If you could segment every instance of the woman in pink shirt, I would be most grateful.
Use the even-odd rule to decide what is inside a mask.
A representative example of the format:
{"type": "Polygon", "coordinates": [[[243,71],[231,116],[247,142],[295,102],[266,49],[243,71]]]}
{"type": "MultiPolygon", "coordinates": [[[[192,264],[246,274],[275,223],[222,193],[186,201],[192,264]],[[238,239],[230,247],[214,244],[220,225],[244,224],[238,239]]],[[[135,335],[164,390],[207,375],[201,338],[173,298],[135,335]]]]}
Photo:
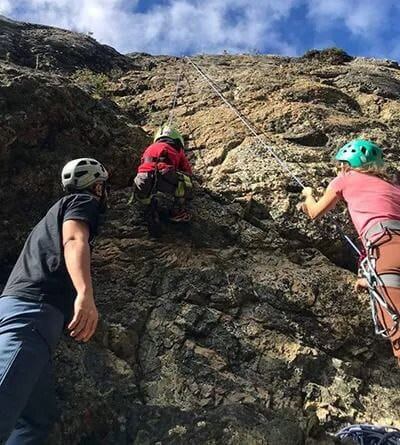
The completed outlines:
{"type": "Polygon", "coordinates": [[[392,182],[383,168],[383,160],[382,151],[374,142],[359,139],[350,142],[343,146],[338,152],[335,159],[340,162],[340,171],[337,177],[332,180],[321,199],[316,201],[313,196],[313,190],[309,187],[304,188],[302,194],[306,197],[301,209],[312,219],[323,215],[335,207],[338,202],[342,200],[346,202],[353,223],[363,243],[367,253],[367,259],[363,263],[369,271],[368,280],[364,273],[362,278],[356,281],[356,290],[367,286],[373,298],[375,311],[374,316],[378,330],[385,336],[390,338],[395,356],[400,364],[400,325],[397,319],[400,313],[400,186],[392,182]]]}

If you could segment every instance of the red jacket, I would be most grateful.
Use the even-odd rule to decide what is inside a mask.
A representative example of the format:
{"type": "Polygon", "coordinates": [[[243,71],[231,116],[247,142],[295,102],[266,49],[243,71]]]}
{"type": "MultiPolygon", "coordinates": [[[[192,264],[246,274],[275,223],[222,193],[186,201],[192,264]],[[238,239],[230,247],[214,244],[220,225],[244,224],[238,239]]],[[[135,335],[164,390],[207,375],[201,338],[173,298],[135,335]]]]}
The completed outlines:
{"type": "Polygon", "coordinates": [[[177,149],[165,142],[156,142],[145,149],[141,159],[141,163],[138,169],[138,173],[150,172],[156,169],[161,170],[172,167],[176,170],[192,175],[192,169],[186,156],[183,149],[177,149]]]}

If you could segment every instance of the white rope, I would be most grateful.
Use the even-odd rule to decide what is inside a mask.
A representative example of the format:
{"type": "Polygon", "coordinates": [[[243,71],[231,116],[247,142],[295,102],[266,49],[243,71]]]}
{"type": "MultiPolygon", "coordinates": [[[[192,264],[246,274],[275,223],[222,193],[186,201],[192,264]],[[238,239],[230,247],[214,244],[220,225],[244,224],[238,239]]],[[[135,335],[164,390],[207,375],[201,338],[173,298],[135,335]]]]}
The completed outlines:
{"type": "Polygon", "coordinates": [[[225,97],[214,84],[212,80],[203,72],[199,66],[188,57],[186,56],[185,58],[195,69],[200,75],[210,86],[213,90],[223,101],[238,117],[242,122],[249,130],[255,137],[264,148],[268,150],[283,169],[287,171],[292,178],[303,188],[305,187],[301,180],[297,176],[293,174],[290,168],[287,163],[280,158],[275,152],[273,148],[267,145],[264,139],[260,136],[256,130],[249,122],[233,104],[227,99],[225,97]]]}
{"type": "MultiPolygon", "coordinates": [[[[203,72],[199,66],[188,57],[184,57],[195,69],[205,81],[209,84],[212,89],[223,101],[238,117],[242,122],[256,138],[263,147],[267,149],[282,168],[287,171],[292,178],[303,188],[305,188],[301,180],[294,175],[287,163],[280,158],[275,152],[273,148],[267,145],[263,138],[259,135],[255,129],[241,113],[219,90],[208,76],[203,72]]],[[[386,302],[379,294],[369,281],[372,315],[375,326],[375,330],[377,334],[381,334],[385,336],[390,336],[391,332],[387,333],[386,330],[379,330],[377,321],[377,317],[375,305],[376,300],[377,302],[388,314],[392,316],[394,322],[394,326],[397,330],[398,323],[397,319],[393,318],[393,315],[389,309],[386,302]]],[[[340,230],[342,235],[353,249],[360,256],[362,255],[360,250],[350,238],[340,230]]],[[[376,277],[378,276],[369,261],[368,253],[366,259],[368,263],[368,269],[369,273],[374,272],[376,277]]],[[[362,268],[366,277],[367,275],[364,265],[362,268]]]]}
{"type": "Polygon", "coordinates": [[[177,100],[179,93],[179,88],[181,80],[182,74],[182,69],[178,74],[176,85],[175,93],[173,98],[169,112],[167,123],[168,126],[171,126],[173,119],[174,111],[176,106],[177,100]]]}
{"type": "Polygon", "coordinates": [[[343,236],[347,241],[350,245],[361,258],[362,254],[360,250],[350,238],[350,237],[340,230],[343,236]]]}
{"type": "MultiPolygon", "coordinates": [[[[262,146],[270,152],[278,164],[304,189],[306,187],[303,183],[291,170],[288,164],[278,156],[272,147],[268,146],[263,138],[259,135],[254,127],[250,123],[241,113],[219,90],[215,85],[210,77],[192,60],[189,57],[185,56],[186,61],[193,66],[193,67],[205,81],[209,84],[212,89],[223,101],[238,117],[242,122],[257,139],[262,146]]],[[[345,239],[358,255],[361,256],[361,252],[351,239],[341,231],[340,231],[345,239]]]]}

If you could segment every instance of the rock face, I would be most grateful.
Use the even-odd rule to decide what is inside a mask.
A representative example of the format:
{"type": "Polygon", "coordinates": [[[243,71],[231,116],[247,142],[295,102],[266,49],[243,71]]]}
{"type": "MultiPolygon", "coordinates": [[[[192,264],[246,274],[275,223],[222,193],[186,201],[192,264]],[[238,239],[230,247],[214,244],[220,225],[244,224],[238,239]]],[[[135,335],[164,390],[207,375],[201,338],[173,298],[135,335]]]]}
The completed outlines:
{"type": "Polygon", "coordinates": [[[112,70],[124,70],[135,67],[132,61],[107,45],[102,45],[88,35],[75,33],[65,30],[44,26],[12,21],[0,15],[0,58],[30,68],[38,68],[42,71],[72,72],[78,69],[88,68],[96,72],[108,72],[112,70]]]}
{"type": "MultiPolygon", "coordinates": [[[[400,424],[400,377],[387,342],[373,335],[367,297],[352,292],[355,258],[340,237],[339,229],[353,233],[343,208],[318,223],[312,223],[296,211],[300,187],[249,134],[237,118],[182,59],[135,54],[130,57],[136,67],[116,76],[63,76],[22,66],[30,64],[15,59],[0,63],[0,166],[1,172],[0,263],[3,283],[28,232],[59,193],[58,171],[67,159],[89,154],[103,160],[112,171],[114,190],[109,218],[97,243],[93,259],[97,302],[103,318],[93,342],[80,346],[65,337],[56,356],[58,397],[62,415],[50,439],[50,444],[229,444],[254,445],[334,444],[329,435],[349,422],[400,424]],[[129,179],[143,147],[151,140],[148,134],[169,116],[178,74],[182,69],[183,75],[173,119],[189,138],[189,149],[196,176],[196,194],[192,205],[195,218],[189,227],[166,224],[160,241],[149,239],[138,208],[127,204],[130,194],[129,179]]],[[[210,75],[220,89],[265,136],[266,141],[304,183],[322,189],[333,175],[330,160],[337,146],[356,136],[370,137],[383,146],[390,164],[398,161],[400,107],[397,98],[400,75],[396,63],[354,58],[333,51],[309,54],[298,59],[269,56],[200,56],[193,59],[210,75]]],[[[18,33],[26,25],[12,24],[8,36],[22,35],[20,45],[35,41],[18,33]]],[[[40,27],[49,36],[62,31],[40,27]]]]}
{"type": "Polygon", "coordinates": [[[0,266],[10,262],[26,233],[38,220],[47,206],[60,194],[59,175],[60,165],[72,158],[87,156],[99,157],[110,166],[115,185],[126,185],[132,173],[136,155],[131,147],[143,148],[150,140],[144,131],[130,122],[114,102],[94,99],[87,93],[66,79],[56,76],[0,62],[0,200],[2,204],[0,210],[0,245],[0,266]]]}

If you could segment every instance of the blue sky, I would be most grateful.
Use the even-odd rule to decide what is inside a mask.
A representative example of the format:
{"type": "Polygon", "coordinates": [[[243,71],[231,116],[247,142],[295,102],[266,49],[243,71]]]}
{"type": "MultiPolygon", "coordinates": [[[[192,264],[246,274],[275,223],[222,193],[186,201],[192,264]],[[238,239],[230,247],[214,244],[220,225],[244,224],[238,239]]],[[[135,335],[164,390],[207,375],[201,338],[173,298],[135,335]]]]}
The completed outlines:
{"type": "Polygon", "coordinates": [[[56,26],[82,32],[91,32],[98,41],[111,45],[122,53],[136,51],[160,54],[183,55],[202,53],[219,53],[226,51],[231,53],[254,52],[288,55],[302,55],[307,49],[335,46],[345,49],[351,55],[369,56],[400,60],[400,37],[397,25],[400,21],[400,0],[166,0],[0,0],[0,13],[13,19],[56,26]]]}

